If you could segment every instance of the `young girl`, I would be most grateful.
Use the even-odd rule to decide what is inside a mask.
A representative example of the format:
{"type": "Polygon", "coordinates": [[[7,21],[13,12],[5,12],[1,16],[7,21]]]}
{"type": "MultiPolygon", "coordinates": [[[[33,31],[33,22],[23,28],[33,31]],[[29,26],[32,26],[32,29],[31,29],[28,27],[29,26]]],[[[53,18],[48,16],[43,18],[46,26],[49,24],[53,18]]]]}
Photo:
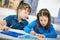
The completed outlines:
{"type": "Polygon", "coordinates": [[[29,5],[30,4],[24,3],[22,0],[21,3],[20,2],[17,8],[17,15],[13,15],[7,16],[7,17],[3,19],[4,20],[0,22],[0,28],[5,30],[5,31],[11,28],[16,29],[18,29],[23,30],[24,26],[25,26],[29,23],[27,22],[29,21],[25,20],[28,16],[28,15],[31,11],[31,9],[29,5]],[[3,27],[6,23],[6,26],[9,26],[7,27],[3,27]]]}
{"type": "Polygon", "coordinates": [[[53,25],[51,23],[51,19],[50,12],[45,8],[43,9],[41,9],[37,15],[37,20],[33,21],[31,24],[27,25],[24,29],[24,31],[31,34],[31,35],[35,35],[41,38],[45,38],[43,37],[50,38],[56,38],[57,36],[57,35],[54,28],[53,29],[53,25]],[[33,30],[33,31],[32,32],[32,30],[33,30]]]}

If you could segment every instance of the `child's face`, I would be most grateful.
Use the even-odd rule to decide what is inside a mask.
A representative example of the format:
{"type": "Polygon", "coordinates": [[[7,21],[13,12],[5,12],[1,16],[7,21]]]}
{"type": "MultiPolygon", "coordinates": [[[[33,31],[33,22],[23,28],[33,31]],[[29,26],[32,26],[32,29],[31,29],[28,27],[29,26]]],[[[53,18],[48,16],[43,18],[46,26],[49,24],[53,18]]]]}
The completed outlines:
{"type": "Polygon", "coordinates": [[[18,16],[22,19],[26,19],[28,16],[30,12],[28,10],[30,9],[27,8],[25,9],[19,10],[18,12],[18,16]]]}
{"type": "Polygon", "coordinates": [[[40,23],[41,25],[45,27],[47,25],[48,21],[48,17],[46,16],[41,16],[39,17],[40,23]]]}

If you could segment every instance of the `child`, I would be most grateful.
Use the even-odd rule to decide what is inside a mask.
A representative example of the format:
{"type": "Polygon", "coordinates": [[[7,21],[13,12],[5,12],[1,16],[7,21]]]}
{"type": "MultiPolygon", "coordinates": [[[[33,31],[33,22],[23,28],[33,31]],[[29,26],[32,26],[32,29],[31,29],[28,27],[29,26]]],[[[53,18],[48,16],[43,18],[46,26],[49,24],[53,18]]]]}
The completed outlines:
{"type": "Polygon", "coordinates": [[[37,20],[33,21],[31,24],[27,25],[24,29],[24,31],[31,34],[31,35],[35,35],[41,38],[45,38],[43,37],[50,38],[56,38],[57,36],[57,35],[54,28],[53,29],[53,25],[51,23],[51,19],[50,12],[45,8],[43,9],[41,9],[37,15],[37,20]],[[33,32],[32,30],[33,28],[33,32]]]}
{"type": "Polygon", "coordinates": [[[2,30],[3,28],[5,31],[11,28],[16,29],[18,29],[23,30],[24,26],[28,25],[28,21],[24,19],[27,19],[28,15],[31,11],[31,9],[29,5],[30,4],[24,3],[22,0],[21,3],[20,2],[17,8],[17,15],[13,15],[7,16],[7,17],[3,19],[4,20],[0,22],[0,26],[2,30]],[[7,27],[3,27],[6,23],[6,26],[9,26],[7,27]]]}

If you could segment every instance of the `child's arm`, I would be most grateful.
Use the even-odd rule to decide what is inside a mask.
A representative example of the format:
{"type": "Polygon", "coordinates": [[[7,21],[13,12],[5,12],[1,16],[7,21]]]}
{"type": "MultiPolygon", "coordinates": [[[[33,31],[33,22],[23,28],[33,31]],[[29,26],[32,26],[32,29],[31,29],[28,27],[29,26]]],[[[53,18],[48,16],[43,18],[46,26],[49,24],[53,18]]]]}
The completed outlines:
{"type": "Polygon", "coordinates": [[[57,36],[57,34],[54,28],[53,29],[53,25],[52,24],[49,28],[50,32],[48,33],[44,33],[44,35],[48,38],[56,38],[57,36]]]}
{"type": "Polygon", "coordinates": [[[49,38],[56,38],[57,36],[57,34],[55,30],[52,25],[49,27],[50,32],[44,33],[45,34],[40,34],[33,32],[30,33],[33,35],[35,35],[39,37],[40,38],[46,38],[44,37],[49,38]]]}
{"type": "Polygon", "coordinates": [[[37,34],[36,32],[36,36],[40,38],[45,38],[45,35],[43,34],[37,34]]]}
{"type": "Polygon", "coordinates": [[[36,35],[36,32],[32,31],[29,33],[32,35],[36,35]]]}
{"type": "Polygon", "coordinates": [[[26,26],[25,25],[24,31],[28,33],[30,33],[31,32],[33,27],[36,27],[36,20],[34,21],[26,26]]]}
{"type": "Polygon", "coordinates": [[[37,36],[39,38],[45,38],[45,35],[36,33],[37,32],[31,31],[30,34],[34,36],[37,36]]]}

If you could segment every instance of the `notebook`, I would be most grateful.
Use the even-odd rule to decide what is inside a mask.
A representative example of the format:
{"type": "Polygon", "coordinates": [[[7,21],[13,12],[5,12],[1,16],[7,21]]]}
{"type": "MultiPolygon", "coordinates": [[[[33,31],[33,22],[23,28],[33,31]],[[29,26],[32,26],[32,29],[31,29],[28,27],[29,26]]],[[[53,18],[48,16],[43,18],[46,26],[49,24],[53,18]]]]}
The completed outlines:
{"type": "Polygon", "coordinates": [[[24,34],[11,31],[4,31],[0,32],[2,34],[4,34],[10,36],[19,38],[30,39],[38,39],[38,38],[28,35],[24,34]]]}
{"type": "Polygon", "coordinates": [[[10,35],[8,36],[18,37],[20,34],[20,36],[23,35],[24,35],[24,34],[11,31],[4,31],[0,32],[1,34],[10,35]]]}

